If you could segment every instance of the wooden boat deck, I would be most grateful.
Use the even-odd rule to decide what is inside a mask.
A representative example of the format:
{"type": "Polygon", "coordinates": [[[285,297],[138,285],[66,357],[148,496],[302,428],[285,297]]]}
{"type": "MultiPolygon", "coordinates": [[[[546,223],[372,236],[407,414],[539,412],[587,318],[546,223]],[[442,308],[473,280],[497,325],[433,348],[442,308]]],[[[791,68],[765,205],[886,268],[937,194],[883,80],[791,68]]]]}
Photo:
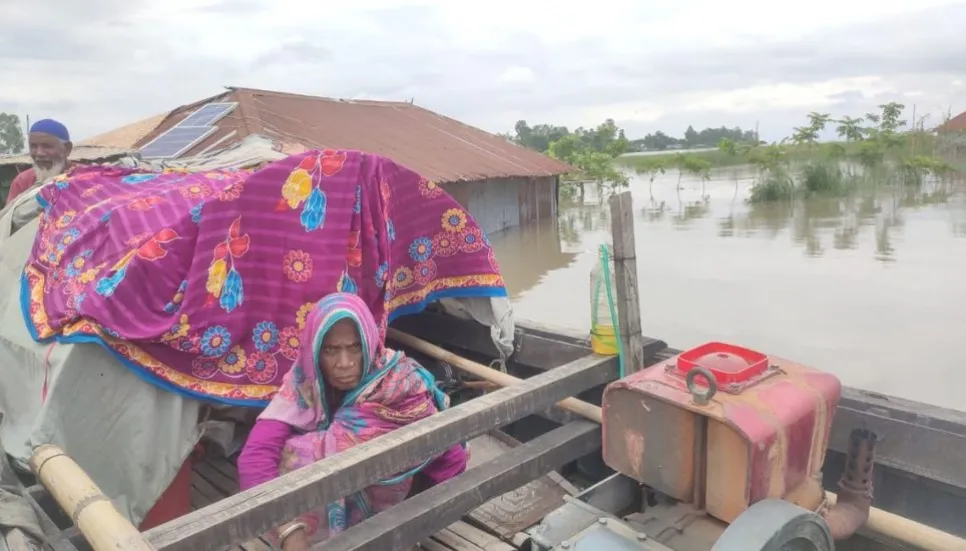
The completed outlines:
{"type": "MultiPolygon", "coordinates": [[[[537,522],[546,514],[563,504],[565,495],[574,494],[578,491],[557,473],[552,472],[521,488],[493,499],[471,512],[466,518],[471,522],[459,521],[419,544],[425,551],[513,551],[517,548],[505,542],[519,532],[537,522]],[[476,526],[487,527],[483,531],[476,526]]],[[[194,465],[192,475],[191,501],[195,510],[237,493],[239,488],[236,464],[222,457],[206,457],[194,465]]],[[[505,450],[518,444],[503,433],[496,432],[471,440],[471,467],[490,460],[505,450]]],[[[264,539],[256,538],[229,551],[270,551],[274,548],[264,539]]]]}
{"type": "MultiPolygon", "coordinates": [[[[192,475],[192,506],[197,509],[229,496],[239,491],[236,466],[224,458],[207,458],[195,464],[192,475]]],[[[478,544],[486,545],[499,542],[497,538],[462,522],[460,522],[439,533],[429,540],[420,544],[427,551],[483,551],[484,547],[478,544]]],[[[264,539],[257,538],[232,549],[230,551],[270,551],[274,548],[264,539]]],[[[508,545],[503,549],[508,550],[515,549],[508,545]]],[[[487,550],[500,548],[486,546],[487,550]]]]}

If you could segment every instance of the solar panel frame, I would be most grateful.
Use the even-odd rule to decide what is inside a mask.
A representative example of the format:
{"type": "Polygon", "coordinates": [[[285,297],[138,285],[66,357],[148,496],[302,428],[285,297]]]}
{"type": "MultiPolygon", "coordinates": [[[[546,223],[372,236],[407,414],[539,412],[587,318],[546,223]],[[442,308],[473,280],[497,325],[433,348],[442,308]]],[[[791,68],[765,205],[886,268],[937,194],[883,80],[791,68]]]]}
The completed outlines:
{"type": "Polygon", "coordinates": [[[219,128],[215,126],[178,126],[173,127],[140,148],[141,158],[150,159],[174,159],[179,157],[208,137],[219,128]],[[161,150],[160,154],[151,154],[149,149],[153,147],[161,150]],[[166,143],[166,147],[161,145],[166,143]]]}
{"type": "Polygon", "coordinates": [[[175,126],[196,127],[211,126],[229,114],[238,106],[238,102],[218,102],[207,104],[194,111],[175,126]],[[213,114],[209,113],[213,111],[213,114]]]}

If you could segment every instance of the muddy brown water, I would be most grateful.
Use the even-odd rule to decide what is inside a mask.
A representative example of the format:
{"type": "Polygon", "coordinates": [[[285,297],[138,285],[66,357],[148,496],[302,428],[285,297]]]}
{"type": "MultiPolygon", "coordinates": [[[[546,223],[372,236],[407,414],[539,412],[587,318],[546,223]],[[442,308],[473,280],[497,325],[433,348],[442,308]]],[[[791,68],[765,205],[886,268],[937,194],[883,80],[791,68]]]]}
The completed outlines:
{"type": "MultiPolygon", "coordinates": [[[[636,176],[632,182],[644,333],[682,349],[716,339],[739,344],[835,373],[847,385],[966,411],[966,182],[931,182],[918,191],[874,186],[849,199],[805,199],[792,204],[748,205],[745,200],[751,187],[750,168],[716,169],[710,182],[683,177],[678,190],[678,174],[663,175],[652,184],[636,176]]],[[[589,276],[599,245],[610,238],[609,211],[588,185],[583,200],[561,200],[559,221],[518,228],[491,236],[518,317],[583,331],[590,327],[589,276]]]]}

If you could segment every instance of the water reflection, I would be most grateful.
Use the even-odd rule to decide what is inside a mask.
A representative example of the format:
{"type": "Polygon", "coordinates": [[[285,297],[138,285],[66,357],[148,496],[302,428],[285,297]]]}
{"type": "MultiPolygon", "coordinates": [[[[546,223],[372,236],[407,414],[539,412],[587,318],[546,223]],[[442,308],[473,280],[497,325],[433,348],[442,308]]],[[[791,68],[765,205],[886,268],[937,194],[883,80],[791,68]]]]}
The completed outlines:
{"type": "MultiPolygon", "coordinates": [[[[718,236],[723,237],[740,237],[763,236],[774,239],[787,232],[795,246],[801,246],[808,257],[825,256],[828,247],[838,250],[858,249],[862,232],[870,232],[874,237],[874,259],[888,263],[895,260],[895,240],[900,240],[905,216],[909,214],[931,218],[941,216],[950,202],[963,189],[955,182],[941,182],[935,181],[917,189],[899,188],[869,188],[847,198],[814,197],[789,203],[774,203],[741,205],[736,213],[734,209],[718,218],[718,236]]],[[[954,222],[952,230],[954,236],[961,233],[954,222]]]]}
{"type": "MultiPolygon", "coordinates": [[[[571,239],[578,243],[581,231],[590,231],[583,225],[577,226],[574,221],[566,221],[564,216],[558,225],[555,221],[543,221],[491,234],[488,237],[496,252],[500,268],[512,300],[519,298],[522,293],[538,285],[544,275],[554,270],[568,266],[576,256],[576,252],[567,250],[567,240],[571,239]]],[[[587,208],[586,213],[593,214],[593,209],[587,208]]]]}
{"type": "MultiPolygon", "coordinates": [[[[966,182],[931,182],[920,189],[871,187],[849,198],[816,198],[784,204],[750,205],[745,201],[751,185],[751,171],[745,166],[716,171],[709,182],[670,175],[657,178],[650,193],[647,180],[632,179],[644,333],[683,348],[712,340],[732,341],[836,373],[845,384],[961,409],[961,399],[951,385],[936,385],[931,382],[940,379],[966,384],[960,332],[966,325],[966,288],[961,282],[966,264],[966,182]]],[[[561,200],[558,224],[542,224],[491,235],[518,317],[580,330],[589,330],[589,273],[595,262],[597,247],[610,239],[609,209],[591,186],[579,200],[561,200]]]]}

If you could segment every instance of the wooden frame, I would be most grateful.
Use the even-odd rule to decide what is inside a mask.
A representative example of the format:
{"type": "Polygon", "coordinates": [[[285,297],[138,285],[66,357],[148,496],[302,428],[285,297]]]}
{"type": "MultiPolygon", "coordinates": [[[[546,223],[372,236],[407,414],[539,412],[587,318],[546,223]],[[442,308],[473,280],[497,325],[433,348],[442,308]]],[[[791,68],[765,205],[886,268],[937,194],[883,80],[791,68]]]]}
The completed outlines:
{"type": "Polygon", "coordinates": [[[257,487],[235,495],[148,531],[145,535],[158,550],[187,551],[208,551],[242,543],[271,529],[280,522],[294,518],[305,511],[326,504],[335,496],[348,495],[398,471],[400,465],[416,464],[443,451],[453,445],[547,408],[558,401],[618,378],[617,358],[590,354],[567,364],[435,415],[257,487]]]}
{"type": "MultiPolygon", "coordinates": [[[[872,429],[883,438],[876,450],[876,505],[890,512],[936,527],[949,533],[966,537],[966,529],[961,520],[961,512],[966,506],[966,471],[961,466],[961,458],[966,456],[966,413],[946,409],[844,386],[831,435],[824,473],[826,486],[834,490],[843,467],[850,429],[858,427],[872,429]]],[[[514,353],[507,369],[528,371],[553,369],[556,362],[569,361],[590,351],[589,341],[585,336],[527,321],[517,320],[514,353]]],[[[487,330],[474,322],[454,319],[437,313],[427,312],[397,320],[393,326],[420,338],[437,340],[458,354],[488,358],[498,355],[487,330]]],[[[655,364],[675,356],[680,350],[669,348],[663,341],[645,338],[646,363],[655,364]]],[[[575,416],[558,409],[540,413],[558,423],[570,422],[575,416]]]]}
{"type": "Polygon", "coordinates": [[[507,453],[470,470],[455,478],[408,499],[403,503],[350,528],[338,536],[313,547],[313,551],[389,551],[405,549],[461,519],[465,514],[492,498],[519,487],[568,462],[600,448],[601,442],[601,425],[587,421],[574,421],[511,450],[507,453]]]}

